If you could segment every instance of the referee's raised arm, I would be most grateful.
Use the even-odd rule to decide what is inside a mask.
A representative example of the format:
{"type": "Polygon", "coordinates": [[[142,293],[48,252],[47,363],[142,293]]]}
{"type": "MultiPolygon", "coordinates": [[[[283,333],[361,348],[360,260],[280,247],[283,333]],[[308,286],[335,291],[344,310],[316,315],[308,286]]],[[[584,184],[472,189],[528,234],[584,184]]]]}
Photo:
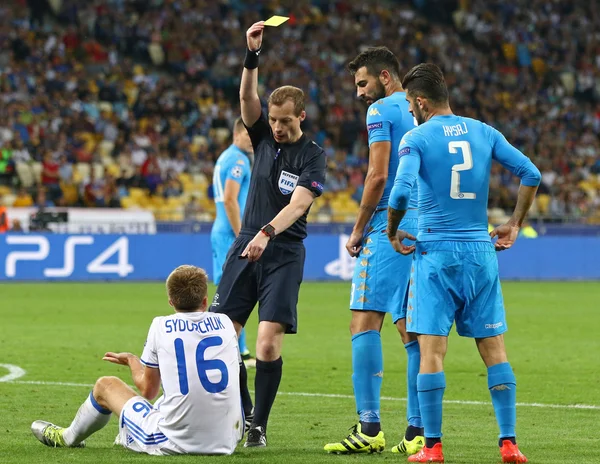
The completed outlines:
{"type": "Polygon", "coordinates": [[[252,25],[246,32],[247,42],[247,48],[242,75],[240,87],[240,99],[242,119],[247,128],[253,126],[260,117],[261,113],[261,106],[258,94],[258,72],[259,56],[263,39],[264,21],[260,21],[252,25]]]}

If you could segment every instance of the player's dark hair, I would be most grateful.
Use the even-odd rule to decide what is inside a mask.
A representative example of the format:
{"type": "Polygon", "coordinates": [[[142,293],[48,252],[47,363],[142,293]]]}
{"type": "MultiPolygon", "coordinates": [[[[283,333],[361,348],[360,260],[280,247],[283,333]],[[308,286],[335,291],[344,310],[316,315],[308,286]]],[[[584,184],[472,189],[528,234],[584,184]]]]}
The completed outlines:
{"type": "Polygon", "coordinates": [[[303,91],[299,88],[289,85],[285,85],[274,90],[270,95],[268,99],[268,105],[282,106],[287,101],[291,101],[294,105],[294,112],[295,116],[300,116],[301,112],[305,110],[305,96],[303,91]]]}
{"type": "Polygon", "coordinates": [[[207,275],[204,270],[195,266],[187,265],[183,265],[176,268],[169,276],[166,281],[167,293],[170,300],[175,309],[182,312],[196,311],[202,308],[203,303],[207,293],[207,275]]]}
{"type": "Polygon", "coordinates": [[[387,70],[391,75],[397,79],[400,79],[400,64],[393,52],[383,45],[379,47],[371,47],[365,50],[358,55],[347,66],[348,71],[353,75],[362,67],[366,67],[368,74],[373,76],[378,77],[383,70],[387,70]]]}
{"type": "Polygon", "coordinates": [[[404,77],[402,81],[402,86],[409,96],[426,98],[436,105],[448,103],[449,95],[446,83],[442,71],[437,65],[430,63],[422,63],[412,68],[404,77]]]}

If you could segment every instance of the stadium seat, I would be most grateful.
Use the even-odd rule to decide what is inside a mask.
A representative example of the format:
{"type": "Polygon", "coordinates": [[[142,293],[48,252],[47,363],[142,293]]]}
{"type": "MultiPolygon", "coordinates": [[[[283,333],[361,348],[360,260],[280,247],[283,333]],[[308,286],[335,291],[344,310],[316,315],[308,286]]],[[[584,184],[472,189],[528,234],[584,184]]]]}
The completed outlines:
{"type": "Polygon", "coordinates": [[[35,183],[39,183],[41,182],[42,164],[38,162],[35,162],[31,164],[31,166],[34,176],[35,183]]]}
{"type": "Polygon", "coordinates": [[[75,165],[74,174],[74,181],[79,182],[80,182],[88,178],[89,180],[91,167],[89,163],[78,163],[75,165]]]}
{"type": "Polygon", "coordinates": [[[16,171],[22,186],[28,188],[32,186],[36,183],[35,172],[32,165],[25,163],[18,162],[15,167],[16,171]]]}
{"type": "Polygon", "coordinates": [[[3,193],[5,194],[0,193],[1,198],[2,202],[3,205],[9,207],[13,205],[16,199],[16,195],[12,193],[3,193]]]}
{"type": "Polygon", "coordinates": [[[121,200],[121,204],[123,208],[128,209],[137,208],[138,206],[136,202],[132,197],[128,196],[126,197],[122,197],[121,200]]]}
{"type": "Polygon", "coordinates": [[[103,165],[99,163],[94,163],[93,166],[95,177],[98,179],[103,179],[104,177],[105,170],[103,165]]]}

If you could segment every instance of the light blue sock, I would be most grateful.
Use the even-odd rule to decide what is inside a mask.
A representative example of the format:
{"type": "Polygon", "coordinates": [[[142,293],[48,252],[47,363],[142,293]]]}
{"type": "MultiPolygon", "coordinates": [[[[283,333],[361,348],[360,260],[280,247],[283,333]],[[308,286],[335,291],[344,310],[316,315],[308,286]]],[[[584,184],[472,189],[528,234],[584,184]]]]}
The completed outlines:
{"type": "Polygon", "coordinates": [[[516,379],[509,362],[493,365],[488,368],[488,387],[490,391],[493,405],[500,432],[499,438],[515,437],[516,417],[516,379]]]}
{"type": "Polygon", "coordinates": [[[243,328],[239,336],[238,340],[240,353],[241,355],[245,355],[250,353],[246,344],[246,336],[245,329],[243,328]]]}
{"type": "Polygon", "coordinates": [[[418,374],[417,381],[418,397],[422,419],[424,426],[424,433],[426,438],[442,438],[442,405],[443,397],[446,385],[445,375],[443,371],[442,372],[427,374],[418,374]]]}
{"type": "Polygon", "coordinates": [[[420,365],[420,351],[418,341],[413,341],[404,345],[406,350],[408,359],[407,368],[407,419],[410,426],[421,428],[423,427],[420,410],[417,387],[417,381],[420,365]]]}
{"type": "Polygon", "coordinates": [[[380,396],[383,372],[383,360],[381,339],[380,332],[373,330],[357,333],[352,338],[352,359],[353,373],[352,378],[357,409],[361,422],[380,423],[380,396]]]}

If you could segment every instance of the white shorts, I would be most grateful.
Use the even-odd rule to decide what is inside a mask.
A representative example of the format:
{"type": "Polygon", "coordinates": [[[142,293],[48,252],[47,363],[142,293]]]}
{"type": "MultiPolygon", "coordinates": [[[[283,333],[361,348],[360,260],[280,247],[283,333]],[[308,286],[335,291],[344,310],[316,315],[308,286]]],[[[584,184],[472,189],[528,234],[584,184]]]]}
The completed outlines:
{"type": "Polygon", "coordinates": [[[140,453],[145,453],[151,455],[162,455],[187,454],[184,450],[168,439],[159,429],[158,424],[162,417],[159,411],[153,407],[154,406],[141,396],[135,396],[126,402],[121,412],[119,422],[119,435],[118,440],[122,446],[130,450],[140,453]]]}

